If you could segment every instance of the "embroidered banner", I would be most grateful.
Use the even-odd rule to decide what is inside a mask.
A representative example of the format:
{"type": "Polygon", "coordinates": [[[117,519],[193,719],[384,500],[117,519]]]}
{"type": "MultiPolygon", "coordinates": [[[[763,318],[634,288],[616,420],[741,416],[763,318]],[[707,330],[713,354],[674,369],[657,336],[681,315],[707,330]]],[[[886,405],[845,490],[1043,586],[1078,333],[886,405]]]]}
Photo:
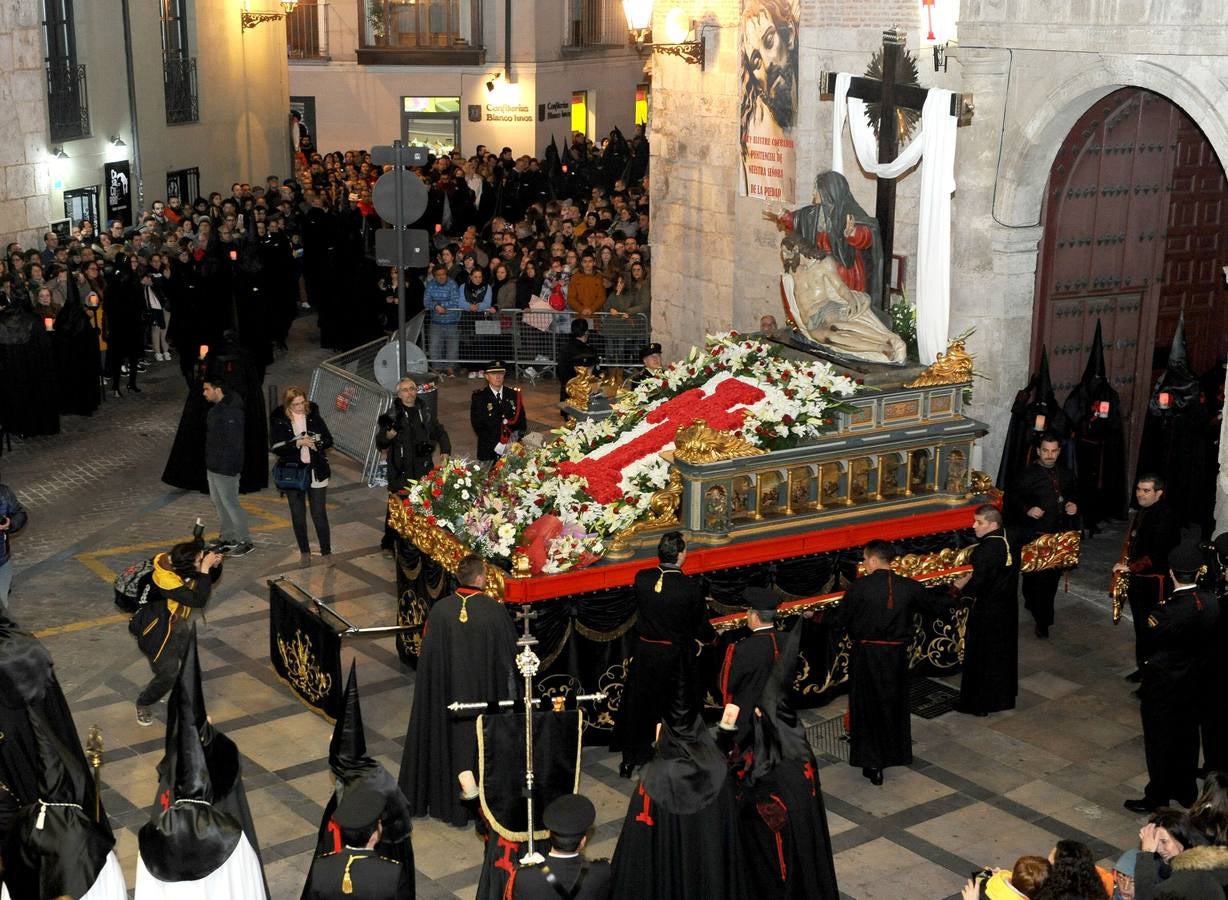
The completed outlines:
{"type": "Polygon", "coordinates": [[[340,652],[340,638],[332,622],[311,608],[311,597],[291,582],[279,579],[270,582],[270,658],[276,674],[291,687],[303,703],[333,721],[341,710],[343,701],[343,687],[340,652]]]}
{"type": "Polygon", "coordinates": [[[796,152],[795,129],[798,111],[800,1],[796,0],[743,0],[739,28],[739,126],[741,153],[739,172],[739,195],[781,203],[791,203],[796,197],[796,152]]]}

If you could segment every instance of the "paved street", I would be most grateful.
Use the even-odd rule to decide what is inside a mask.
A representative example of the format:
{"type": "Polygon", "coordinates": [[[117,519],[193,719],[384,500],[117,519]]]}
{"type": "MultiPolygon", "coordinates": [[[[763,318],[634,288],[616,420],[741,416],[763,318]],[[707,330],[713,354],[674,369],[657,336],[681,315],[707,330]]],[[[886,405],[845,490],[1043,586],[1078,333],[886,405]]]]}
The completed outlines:
{"type": "MultiPolygon", "coordinates": [[[[1132,632],[1128,621],[1115,628],[1109,621],[1105,574],[1120,545],[1120,535],[1109,532],[1089,544],[1081,567],[1058,598],[1057,624],[1049,641],[1036,640],[1029,625],[1021,627],[1021,691],[1017,710],[980,719],[949,713],[931,721],[913,718],[916,762],[909,769],[890,769],[880,789],[831,755],[821,770],[842,893],[854,898],[955,896],[968,872],[987,864],[1009,866],[1022,853],[1047,853],[1058,836],[1084,839],[1102,861],[1133,845],[1141,819],[1121,809],[1123,798],[1140,795],[1145,776],[1138,709],[1122,676],[1132,668],[1132,632]]],[[[187,391],[175,363],[156,363],[140,383],[145,393],[110,399],[92,419],[66,418],[60,436],[14,442],[0,460],[0,473],[30,510],[30,524],[14,541],[16,573],[11,609],[22,624],[36,631],[51,651],[81,735],[98,723],[105,739],[104,800],[119,835],[118,852],[131,888],[135,875],[136,831],[147,819],[162,750],[165,704],[157,707],[155,728],[140,728],[132,701],[150,673],[112,602],[110,580],[124,566],[188,536],[197,515],[213,530],[216,520],[207,496],[169,489],[159,481],[187,391]]],[[[326,762],[331,725],[302,706],[277,679],[268,663],[267,580],[284,574],[361,625],[394,623],[393,564],[379,553],[385,493],[361,484],[358,465],[335,454],[329,501],[336,567],[299,570],[285,501],[272,490],[245,497],[258,550],[227,565],[199,636],[207,702],[214,723],[237,743],[270,885],[277,900],[299,897],[324,802],[332,791],[326,762]]],[[[369,751],[397,774],[411,701],[413,676],[397,659],[390,638],[363,638],[343,646],[345,667],[357,657],[369,751]]],[[[482,847],[471,832],[420,819],[414,833],[419,898],[473,897],[482,847]]],[[[583,789],[597,804],[599,818],[592,853],[611,854],[632,784],[616,777],[617,759],[603,749],[585,749],[583,789]]],[[[314,319],[296,322],[290,354],[270,367],[267,385],[309,384],[311,369],[327,355],[314,346],[314,319]]],[[[442,386],[440,409],[458,453],[473,448],[467,421],[468,393],[477,383],[460,379],[442,386]]],[[[527,392],[530,421],[556,424],[554,381],[527,392]]],[[[844,698],[806,714],[812,724],[844,713],[844,698]]]]}

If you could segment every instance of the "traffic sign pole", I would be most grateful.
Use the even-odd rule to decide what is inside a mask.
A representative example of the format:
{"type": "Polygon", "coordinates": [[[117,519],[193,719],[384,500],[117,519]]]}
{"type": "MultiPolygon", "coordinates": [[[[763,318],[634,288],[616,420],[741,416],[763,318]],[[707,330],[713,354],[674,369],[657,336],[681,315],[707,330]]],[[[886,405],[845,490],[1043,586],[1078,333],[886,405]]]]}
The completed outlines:
{"type": "Polygon", "coordinates": [[[393,142],[394,163],[396,178],[396,202],[397,216],[394,226],[398,232],[397,249],[398,345],[398,359],[401,379],[406,376],[405,368],[407,358],[406,335],[406,295],[405,288],[406,274],[404,241],[402,231],[408,223],[403,221],[404,193],[403,144],[399,139],[393,142]]]}

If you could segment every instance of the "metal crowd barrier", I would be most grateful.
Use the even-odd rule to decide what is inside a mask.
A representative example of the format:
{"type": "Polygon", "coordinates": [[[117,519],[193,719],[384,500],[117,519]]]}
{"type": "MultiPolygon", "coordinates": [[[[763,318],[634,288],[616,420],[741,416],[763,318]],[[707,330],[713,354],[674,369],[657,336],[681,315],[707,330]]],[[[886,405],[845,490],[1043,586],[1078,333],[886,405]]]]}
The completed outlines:
{"type": "Polygon", "coordinates": [[[375,433],[378,417],[390,409],[393,397],[375,379],[375,357],[388,342],[387,338],[382,338],[323,361],[313,372],[308,397],[319,406],[333,436],[335,449],[363,465],[363,481],[369,483],[382,456],[375,446],[375,433]]]}
{"type": "MultiPolygon", "coordinates": [[[[456,323],[433,325],[434,313],[429,311],[424,331],[424,348],[433,370],[440,371],[460,366],[480,368],[493,359],[500,359],[528,377],[554,375],[559,352],[569,339],[575,313],[532,310],[491,310],[484,313],[462,312],[456,323]]],[[[650,323],[645,315],[627,316],[599,313],[590,317],[589,345],[604,366],[628,368],[641,366],[640,349],[650,341],[650,323]]]]}

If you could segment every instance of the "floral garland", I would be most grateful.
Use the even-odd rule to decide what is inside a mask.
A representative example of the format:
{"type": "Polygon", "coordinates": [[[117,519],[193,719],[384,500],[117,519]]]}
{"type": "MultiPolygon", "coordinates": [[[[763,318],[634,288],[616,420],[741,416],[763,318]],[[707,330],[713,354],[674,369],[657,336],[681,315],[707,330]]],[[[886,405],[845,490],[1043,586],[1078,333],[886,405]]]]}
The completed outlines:
{"type": "MultiPolygon", "coordinates": [[[[525,528],[545,514],[557,515],[564,525],[563,532],[549,541],[544,572],[560,572],[596,560],[604,551],[604,542],[646,515],[652,495],[669,484],[669,462],[660,455],[673,448],[673,432],[653,436],[651,453],[635,449],[637,440],[658,426],[662,408],[672,400],[702,400],[720,392],[730,418],[720,428],[766,450],[784,449],[815,438],[834,427],[834,412],[848,408],[842,401],[856,390],[856,383],[822,363],[786,359],[778,346],[730,333],[710,336],[703,349],[693,348],[687,358],[648,378],[614,404],[614,415],[559,431],[555,440],[534,452],[515,445],[486,472],[475,462],[455,458],[443,463],[409,489],[407,501],[412,511],[453,532],[472,550],[491,559],[508,560],[518,547],[525,528]]],[[[690,423],[673,416],[673,430],[690,423]]]]}

